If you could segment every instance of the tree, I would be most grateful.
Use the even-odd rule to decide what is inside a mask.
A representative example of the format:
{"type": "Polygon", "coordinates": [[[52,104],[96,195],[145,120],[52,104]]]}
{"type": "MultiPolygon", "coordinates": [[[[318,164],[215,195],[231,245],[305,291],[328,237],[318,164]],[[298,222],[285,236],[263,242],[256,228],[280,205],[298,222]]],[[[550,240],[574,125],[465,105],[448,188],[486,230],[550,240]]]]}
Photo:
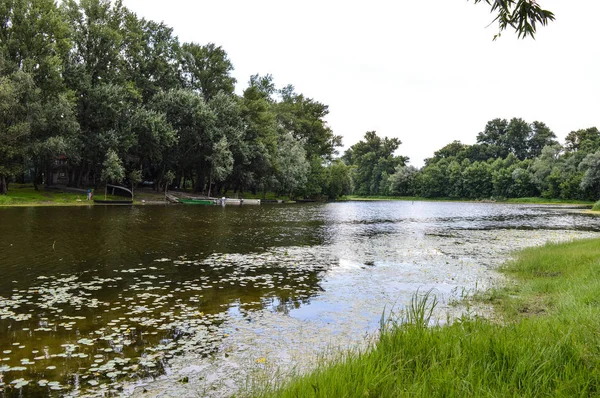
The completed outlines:
{"type": "Polygon", "coordinates": [[[203,191],[210,176],[210,156],[213,150],[216,116],[201,95],[188,89],[178,89],[162,92],[155,96],[149,105],[154,110],[165,115],[167,121],[174,129],[177,139],[177,143],[169,154],[172,164],[163,164],[160,170],[157,170],[156,180],[159,184],[166,169],[172,167],[176,170],[178,175],[187,174],[191,176],[195,175],[196,179],[194,189],[198,192],[203,191]]]}
{"type": "MultiPolygon", "coordinates": [[[[477,135],[477,143],[484,145],[488,145],[490,149],[495,148],[500,148],[493,157],[504,157],[510,153],[515,154],[518,159],[522,160],[539,156],[543,147],[557,143],[555,134],[543,122],[535,121],[531,124],[529,124],[521,118],[512,118],[509,123],[504,119],[495,119],[487,123],[485,129],[477,135]]],[[[494,151],[487,151],[491,156],[494,151]]],[[[477,159],[480,160],[488,160],[486,159],[477,159]]]]}
{"type": "Polygon", "coordinates": [[[307,160],[305,151],[300,141],[297,140],[289,133],[282,135],[279,140],[278,148],[279,152],[278,168],[276,178],[279,184],[279,192],[287,194],[291,199],[294,195],[294,193],[306,183],[310,168],[310,164],[307,160]]]}
{"type": "Polygon", "coordinates": [[[278,135],[276,115],[272,106],[274,102],[272,96],[275,92],[272,76],[268,75],[264,76],[254,75],[250,77],[250,84],[243,94],[241,109],[241,113],[245,123],[244,140],[247,144],[247,157],[236,174],[246,178],[238,181],[238,188],[243,189],[249,187],[255,191],[260,187],[265,194],[273,180],[277,168],[278,152],[277,146],[278,142],[278,135]]]}
{"type": "Polygon", "coordinates": [[[398,196],[411,196],[415,194],[414,187],[414,183],[415,177],[417,173],[417,169],[413,166],[398,165],[395,170],[395,172],[388,179],[388,183],[390,184],[389,191],[391,195],[398,196]]]}
{"type": "Polygon", "coordinates": [[[233,94],[236,81],[237,80],[230,75],[234,68],[226,53],[222,48],[212,43],[202,46],[195,43],[183,43],[181,51],[181,64],[183,69],[185,86],[191,89],[200,92],[208,102],[220,92],[228,94],[233,94]]]}
{"type": "Polygon", "coordinates": [[[534,159],[531,169],[533,176],[533,180],[537,187],[544,197],[557,197],[559,192],[555,189],[558,188],[551,182],[550,175],[555,172],[553,179],[557,177],[555,171],[561,162],[560,155],[562,151],[562,147],[557,143],[552,145],[548,145],[543,148],[540,156],[534,159]]]}
{"type": "Polygon", "coordinates": [[[475,162],[464,169],[463,173],[464,195],[469,198],[487,198],[491,197],[493,188],[491,168],[486,162],[475,162]]]}
{"type": "Polygon", "coordinates": [[[232,183],[235,178],[234,167],[236,159],[242,162],[246,159],[247,153],[246,154],[247,147],[243,141],[244,129],[244,122],[241,114],[241,110],[239,98],[233,95],[227,94],[222,90],[209,101],[208,105],[215,117],[213,132],[213,141],[220,144],[213,145],[213,154],[210,158],[212,171],[217,167],[222,167],[227,164],[226,168],[221,171],[227,171],[218,176],[213,174],[212,181],[217,183],[217,192],[228,183],[232,183]],[[231,159],[231,166],[229,166],[229,159],[231,159]]]}
{"type": "Polygon", "coordinates": [[[466,151],[469,145],[464,144],[457,140],[456,140],[434,152],[434,156],[431,158],[425,160],[426,164],[439,161],[439,160],[449,158],[458,158],[458,160],[462,160],[466,154],[466,151]]]}
{"type": "Polygon", "coordinates": [[[123,62],[124,48],[124,19],[127,11],[119,0],[113,2],[106,0],[65,0],[60,8],[71,28],[72,47],[66,57],[63,76],[67,88],[73,91],[76,99],[76,115],[80,130],[76,142],[72,146],[78,148],[78,155],[70,157],[70,162],[75,168],[72,184],[79,187],[83,180],[89,181],[91,175],[97,177],[101,175],[101,162],[110,147],[123,155],[135,144],[132,135],[128,133],[128,117],[141,97],[134,84],[126,82],[125,66],[123,62]]]}
{"type": "Polygon", "coordinates": [[[498,33],[494,36],[494,40],[500,36],[503,31],[510,27],[515,30],[519,38],[525,38],[528,36],[534,38],[538,24],[544,26],[555,19],[554,14],[550,11],[542,9],[536,0],[474,0],[475,5],[482,2],[487,3],[491,8],[491,12],[496,15],[493,22],[498,22],[499,28],[498,33]]]}
{"type": "Polygon", "coordinates": [[[600,195],[600,151],[599,151],[592,154],[588,154],[583,161],[579,164],[579,170],[585,172],[581,181],[580,185],[582,189],[589,192],[591,198],[597,199],[600,195]]]}
{"type": "Polygon", "coordinates": [[[350,194],[353,192],[354,188],[352,177],[352,168],[339,159],[335,159],[325,169],[327,174],[325,187],[323,189],[323,194],[327,195],[328,199],[336,199],[341,196],[350,194]]]}
{"type": "Polygon", "coordinates": [[[41,112],[39,98],[40,92],[35,85],[32,75],[19,70],[9,74],[4,74],[5,68],[5,62],[0,57],[0,194],[7,194],[9,178],[13,177],[23,169],[23,159],[28,148],[28,140],[31,130],[31,124],[41,112]]]}
{"type": "Polygon", "coordinates": [[[179,61],[180,53],[180,46],[177,37],[173,35],[173,29],[161,23],[139,19],[131,11],[123,10],[123,26],[121,30],[122,44],[123,49],[121,62],[123,69],[120,75],[130,85],[130,89],[139,93],[143,102],[146,103],[161,90],[165,91],[181,87],[180,65],[179,61]]]}
{"type": "Polygon", "coordinates": [[[136,169],[138,170],[132,170],[127,176],[128,179],[130,184],[132,193],[133,193],[135,188],[139,183],[143,181],[143,179],[142,170],[136,169]]]}
{"type": "Polygon", "coordinates": [[[528,158],[534,158],[539,157],[542,153],[544,147],[557,145],[556,136],[554,133],[544,122],[534,121],[531,125],[532,132],[529,139],[528,152],[528,158]]]}
{"type": "MultiPolygon", "coordinates": [[[[125,176],[125,170],[121,160],[117,154],[113,149],[109,149],[106,154],[106,158],[102,164],[102,168],[101,179],[107,183],[118,183],[122,181],[125,176]]],[[[107,185],[105,185],[105,201],[107,196],[107,185]]]]}
{"type": "Polygon", "coordinates": [[[210,196],[213,182],[217,182],[219,183],[223,181],[231,174],[233,167],[233,156],[230,150],[226,137],[223,137],[213,145],[212,153],[208,158],[210,165],[208,192],[208,196],[210,196]]]}
{"type": "MultiPolygon", "coordinates": [[[[49,168],[58,155],[64,154],[69,143],[77,133],[79,128],[74,110],[74,96],[66,89],[63,79],[63,62],[71,47],[69,35],[69,26],[53,0],[9,0],[0,9],[0,46],[7,63],[14,69],[30,74],[35,85],[39,90],[39,100],[41,104],[41,111],[31,122],[29,126],[28,146],[23,158],[33,165],[34,185],[36,190],[44,172],[49,176],[49,168]]],[[[47,177],[46,183],[51,183],[47,177]]]]}
{"type": "Polygon", "coordinates": [[[595,127],[591,127],[586,129],[580,129],[569,133],[565,139],[565,147],[568,152],[574,152],[581,151],[585,153],[592,153],[600,149],[600,131],[595,127]]]}
{"type": "MultiPolygon", "coordinates": [[[[394,173],[397,166],[405,164],[408,158],[394,155],[394,154],[402,142],[397,138],[380,138],[375,131],[368,131],[364,137],[364,141],[360,141],[348,149],[344,155],[343,159],[350,165],[355,166],[354,178],[356,190],[359,195],[376,195],[380,194],[381,184],[384,176],[388,176],[394,173]]],[[[389,189],[386,185],[384,189],[389,189]]]]}

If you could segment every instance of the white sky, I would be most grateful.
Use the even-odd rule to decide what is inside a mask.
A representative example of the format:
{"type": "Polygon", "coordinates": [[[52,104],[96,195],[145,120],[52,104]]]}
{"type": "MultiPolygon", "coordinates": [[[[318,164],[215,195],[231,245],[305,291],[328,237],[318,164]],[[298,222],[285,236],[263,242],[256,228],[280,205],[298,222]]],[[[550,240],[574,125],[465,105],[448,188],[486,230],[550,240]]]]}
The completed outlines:
{"type": "Polygon", "coordinates": [[[493,18],[487,5],[458,0],[409,1],[405,0],[336,1],[314,0],[292,1],[272,0],[124,0],[124,4],[140,16],[170,25],[181,42],[214,43],[223,47],[235,67],[233,74],[238,80],[237,91],[242,93],[252,73],[273,74],[277,88],[293,83],[297,92],[329,105],[328,123],[335,133],[343,136],[344,150],[361,139],[366,131],[376,130],[379,136],[398,137],[403,142],[397,154],[409,156],[412,164],[418,167],[438,149],[456,139],[471,145],[488,120],[498,117],[503,118],[521,117],[529,122],[540,120],[549,125],[561,140],[572,130],[600,125],[600,0],[539,0],[540,5],[556,13],[556,21],[549,26],[538,28],[536,39],[517,40],[515,33],[506,31],[496,42],[491,41],[498,25],[487,26],[493,18]]]}

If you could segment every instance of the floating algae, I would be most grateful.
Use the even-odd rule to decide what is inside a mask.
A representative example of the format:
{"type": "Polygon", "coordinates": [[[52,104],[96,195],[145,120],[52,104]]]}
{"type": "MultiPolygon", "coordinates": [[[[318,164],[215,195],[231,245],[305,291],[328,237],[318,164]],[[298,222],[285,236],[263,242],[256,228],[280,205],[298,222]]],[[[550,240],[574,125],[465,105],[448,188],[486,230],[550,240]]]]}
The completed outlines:
{"type": "MultiPolygon", "coordinates": [[[[141,383],[148,391],[172,391],[172,395],[187,396],[195,389],[209,395],[231,395],[256,370],[309,368],[315,356],[331,345],[346,347],[363,342],[363,336],[373,330],[385,305],[401,302],[421,286],[436,287],[447,303],[456,289],[488,285],[491,270],[514,249],[553,240],[597,235],[593,232],[567,231],[574,215],[546,209],[511,210],[515,216],[499,224],[484,215],[472,218],[469,210],[456,217],[406,219],[379,207],[376,213],[368,206],[335,205],[295,208],[258,209],[262,217],[246,224],[240,233],[248,233],[248,239],[238,234],[239,219],[224,220],[237,227],[218,236],[182,234],[174,244],[164,245],[156,239],[133,250],[127,245],[115,245],[114,230],[102,237],[112,244],[110,254],[94,262],[92,249],[83,263],[73,254],[70,268],[49,272],[59,266],[57,257],[36,258],[37,267],[26,272],[41,272],[23,279],[13,276],[0,283],[0,332],[7,337],[0,340],[0,393],[48,395],[53,389],[69,396],[84,395],[99,396],[133,394],[141,383]],[[530,214],[541,230],[516,229],[517,218],[530,214]],[[275,233],[276,239],[261,238],[257,228],[275,233]],[[176,382],[186,376],[189,383],[176,382]]],[[[8,270],[12,264],[0,263],[0,269],[8,270]]],[[[229,213],[215,213],[214,217],[229,217],[229,213]]],[[[138,226],[128,224],[127,235],[138,226]]],[[[176,230],[179,224],[171,224],[169,228],[176,230]]],[[[502,206],[488,209],[491,214],[502,206]]],[[[175,212],[196,210],[168,209],[175,212]]]]}

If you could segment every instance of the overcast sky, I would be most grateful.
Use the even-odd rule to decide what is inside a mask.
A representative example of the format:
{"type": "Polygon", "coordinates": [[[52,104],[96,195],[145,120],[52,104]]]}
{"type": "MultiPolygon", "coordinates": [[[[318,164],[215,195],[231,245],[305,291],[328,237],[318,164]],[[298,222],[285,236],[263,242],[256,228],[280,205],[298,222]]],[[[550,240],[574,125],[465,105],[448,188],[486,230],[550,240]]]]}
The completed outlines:
{"type": "Polygon", "coordinates": [[[485,4],[475,5],[465,0],[392,1],[374,0],[367,1],[197,0],[124,0],[125,5],[142,17],[163,22],[172,27],[181,42],[214,43],[224,48],[235,67],[234,76],[238,81],[237,92],[242,93],[251,74],[272,74],[278,87],[293,83],[297,92],[329,105],[328,123],[335,133],[343,136],[344,149],[358,142],[367,131],[374,130],[381,136],[398,137],[403,143],[397,153],[411,157],[411,164],[418,167],[438,149],[455,139],[471,145],[489,119],[520,117],[529,122],[544,121],[562,141],[571,130],[600,125],[600,0],[539,0],[540,5],[556,13],[556,21],[546,28],[539,28],[536,40],[518,40],[513,32],[505,32],[498,41],[491,41],[497,30],[496,24],[487,27],[493,18],[485,4]]]}

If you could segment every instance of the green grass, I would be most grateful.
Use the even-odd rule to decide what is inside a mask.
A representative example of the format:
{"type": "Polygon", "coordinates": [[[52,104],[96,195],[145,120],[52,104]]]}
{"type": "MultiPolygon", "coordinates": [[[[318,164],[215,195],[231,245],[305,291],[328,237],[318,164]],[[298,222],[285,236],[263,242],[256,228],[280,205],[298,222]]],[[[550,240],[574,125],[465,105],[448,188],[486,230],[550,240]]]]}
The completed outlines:
{"type": "Polygon", "coordinates": [[[593,206],[592,210],[595,211],[600,211],[600,201],[597,201],[593,206]]]}
{"type": "Polygon", "coordinates": [[[522,203],[545,204],[570,204],[587,205],[591,205],[594,203],[591,201],[587,201],[571,199],[552,199],[536,197],[527,197],[523,198],[511,198],[501,202],[514,203],[522,203]]]}
{"type": "Polygon", "coordinates": [[[362,352],[348,352],[327,363],[320,363],[312,373],[294,378],[283,387],[272,384],[263,385],[251,395],[269,397],[396,397],[400,396],[437,397],[536,397],[540,396],[567,397],[600,395],[600,238],[528,249],[518,253],[516,260],[505,265],[501,270],[516,282],[486,293],[477,299],[495,304],[497,320],[464,317],[449,326],[426,327],[428,311],[435,303],[427,296],[422,296],[414,302],[404,319],[384,321],[381,335],[371,348],[362,352]]]}
{"type": "MultiPolygon", "coordinates": [[[[39,192],[35,190],[32,185],[25,185],[13,184],[9,186],[9,190],[7,195],[0,195],[0,206],[65,206],[88,205],[91,203],[86,200],[86,194],[82,193],[74,193],[40,189],[39,192]]],[[[94,193],[94,199],[104,198],[104,194],[103,190],[96,190],[94,193]]],[[[122,197],[108,195],[106,199],[122,199],[122,197]]],[[[164,197],[164,195],[158,195],[158,197],[164,197]]]]}
{"type": "Polygon", "coordinates": [[[86,194],[82,194],[66,193],[41,190],[37,191],[30,185],[20,185],[14,184],[9,186],[8,195],[0,195],[0,206],[38,205],[72,205],[81,204],[81,202],[77,202],[77,199],[81,199],[85,205],[86,194]]]}

